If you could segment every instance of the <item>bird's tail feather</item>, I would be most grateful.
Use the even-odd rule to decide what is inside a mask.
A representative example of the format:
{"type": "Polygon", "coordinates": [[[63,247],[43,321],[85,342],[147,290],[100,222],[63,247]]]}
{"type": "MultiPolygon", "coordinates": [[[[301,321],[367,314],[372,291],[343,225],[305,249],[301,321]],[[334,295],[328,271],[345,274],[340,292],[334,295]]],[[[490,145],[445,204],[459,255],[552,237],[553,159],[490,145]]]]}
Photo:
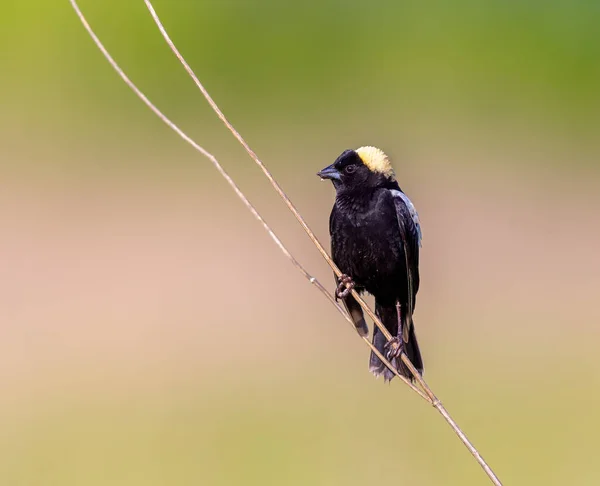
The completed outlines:
{"type": "MultiPolygon", "coordinates": [[[[407,333],[402,332],[409,339],[404,339],[404,350],[408,358],[421,375],[423,372],[423,363],[418,343],[414,329],[414,325],[404,326],[409,328],[407,333]]],[[[371,351],[369,366],[369,370],[376,376],[383,375],[385,381],[390,381],[395,375],[392,371],[388,369],[375,353],[371,351]]],[[[378,351],[385,357],[388,350],[385,349],[386,339],[379,329],[375,325],[373,337],[373,344],[378,351]]],[[[412,381],[414,378],[409,370],[400,358],[393,358],[391,363],[401,375],[412,381]]],[[[386,322],[383,322],[389,330],[390,328],[386,322]]]]}
{"type": "MultiPolygon", "coordinates": [[[[414,329],[414,325],[410,325],[409,338],[405,345],[405,350],[406,354],[410,361],[417,370],[422,376],[423,372],[423,363],[418,343],[414,329]]],[[[413,378],[408,369],[405,370],[409,373],[411,379],[413,378]]]]}
{"type": "MultiPolygon", "coordinates": [[[[372,350],[370,357],[369,370],[377,377],[383,374],[387,371],[389,372],[386,366],[372,350]]],[[[384,348],[386,343],[386,339],[381,332],[377,326],[374,327],[373,341],[372,341],[375,348],[385,357],[386,351],[384,348]]]]}

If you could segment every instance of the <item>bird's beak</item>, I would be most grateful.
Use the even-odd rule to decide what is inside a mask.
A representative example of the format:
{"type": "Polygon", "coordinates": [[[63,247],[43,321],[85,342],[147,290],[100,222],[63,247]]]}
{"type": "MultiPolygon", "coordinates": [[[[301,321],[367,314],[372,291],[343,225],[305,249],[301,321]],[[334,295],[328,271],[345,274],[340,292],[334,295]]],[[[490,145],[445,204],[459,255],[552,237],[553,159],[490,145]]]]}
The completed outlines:
{"type": "Polygon", "coordinates": [[[341,176],[339,171],[335,168],[333,164],[318,172],[317,175],[322,179],[341,180],[341,176]]]}

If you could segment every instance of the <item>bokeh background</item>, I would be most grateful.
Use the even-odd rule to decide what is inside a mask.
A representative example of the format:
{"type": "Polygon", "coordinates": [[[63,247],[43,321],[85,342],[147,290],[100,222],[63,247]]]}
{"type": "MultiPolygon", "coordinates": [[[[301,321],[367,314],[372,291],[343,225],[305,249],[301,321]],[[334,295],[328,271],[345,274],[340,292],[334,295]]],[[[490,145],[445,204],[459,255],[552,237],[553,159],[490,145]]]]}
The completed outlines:
{"type": "MultiPolygon", "coordinates": [[[[368,350],[333,308],[290,265],[210,165],[155,118],[116,76],[86,34],[67,2],[0,1],[0,256],[0,485],[108,485],[365,484],[456,485],[487,484],[485,476],[437,413],[399,382],[385,385],[367,373],[368,350]]],[[[334,191],[314,175],[346,148],[373,143],[392,156],[401,185],[418,207],[423,224],[422,281],[415,318],[426,365],[426,379],[506,485],[599,485],[598,453],[600,449],[600,256],[600,134],[600,3],[591,1],[301,2],[156,0],[156,7],[172,37],[227,115],[267,164],[324,243],[328,243],[327,222],[334,191]]],[[[222,162],[297,256],[321,281],[333,288],[331,272],[254,165],[216,118],[161,39],[142,1],[81,1],[81,7],[115,58],[151,99],[222,162]]]]}

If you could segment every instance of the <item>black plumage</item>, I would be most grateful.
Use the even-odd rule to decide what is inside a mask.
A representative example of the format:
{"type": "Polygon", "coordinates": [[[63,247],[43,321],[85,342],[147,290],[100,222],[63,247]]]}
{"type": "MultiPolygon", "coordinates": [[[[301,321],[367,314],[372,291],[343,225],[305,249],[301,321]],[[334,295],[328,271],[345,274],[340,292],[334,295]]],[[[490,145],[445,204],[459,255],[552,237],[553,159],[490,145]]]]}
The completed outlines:
{"type": "MultiPolygon", "coordinates": [[[[388,158],[382,151],[373,147],[363,147],[356,150],[345,150],[333,164],[317,174],[324,179],[331,179],[336,190],[336,197],[330,218],[331,247],[333,260],[359,293],[366,291],[375,297],[375,312],[385,326],[394,337],[393,346],[386,346],[386,339],[376,326],[374,330],[373,344],[383,355],[387,356],[402,375],[412,380],[412,375],[400,359],[400,352],[404,351],[417,370],[422,374],[423,364],[415,333],[412,316],[419,287],[419,252],[421,233],[418,216],[411,200],[401,191],[388,158]]],[[[361,308],[351,294],[344,292],[340,295],[360,334],[365,335],[369,332],[361,308]]],[[[375,354],[371,353],[369,369],[376,375],[383,374],[386,380],[391,380],[394,375],[375,354]]]]}

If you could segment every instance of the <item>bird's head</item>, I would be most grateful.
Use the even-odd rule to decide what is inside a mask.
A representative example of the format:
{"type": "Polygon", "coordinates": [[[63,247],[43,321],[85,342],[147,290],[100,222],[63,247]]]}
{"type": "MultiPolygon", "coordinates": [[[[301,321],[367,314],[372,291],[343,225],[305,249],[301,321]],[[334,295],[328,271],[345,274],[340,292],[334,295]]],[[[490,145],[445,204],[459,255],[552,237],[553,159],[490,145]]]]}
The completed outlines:
{"type": "Polygon", "coordinates": [[[330,179],[338,192],[341,189],[348,191],[383,187],[395,181],[395,174],[387,155],[381,150],[375,147],[366,146],[353,150],[346,150],[338,157],[334,163],[317,173],[321,179],[330,179]]]}

